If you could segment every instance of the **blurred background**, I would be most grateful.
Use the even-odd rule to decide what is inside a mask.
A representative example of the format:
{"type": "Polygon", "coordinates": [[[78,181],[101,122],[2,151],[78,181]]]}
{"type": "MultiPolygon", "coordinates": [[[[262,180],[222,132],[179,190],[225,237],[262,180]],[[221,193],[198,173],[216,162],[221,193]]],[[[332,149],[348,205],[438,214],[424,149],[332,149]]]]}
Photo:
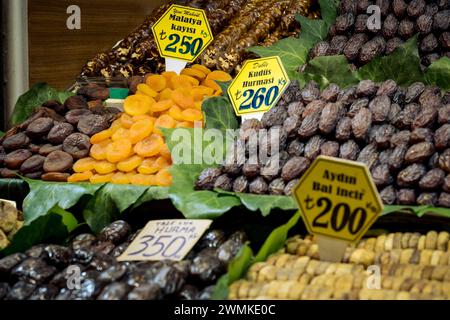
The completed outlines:
{"type": "Polygon", "coordinates": [[[57,89],[63,90],[72,85],[81,68],[86,61],[97,53],[109,50],[115,44],[143,22],[146,15],[150,14],[154,8],[167,1],[162,0],[29,0],[1,0],[1,28],[2,32],[1,51],[1,65],[2,85],[0,123],[0,130],[4,131],[7,125],[7,120],[19,95],[27,91],[30,85],[39,82],[46,82],[57,89]],[[72,5],[77,5],[81,10],[81,30],[69,30],[66,23],[70,16],[67,12],[67,8],[72,5]]]}

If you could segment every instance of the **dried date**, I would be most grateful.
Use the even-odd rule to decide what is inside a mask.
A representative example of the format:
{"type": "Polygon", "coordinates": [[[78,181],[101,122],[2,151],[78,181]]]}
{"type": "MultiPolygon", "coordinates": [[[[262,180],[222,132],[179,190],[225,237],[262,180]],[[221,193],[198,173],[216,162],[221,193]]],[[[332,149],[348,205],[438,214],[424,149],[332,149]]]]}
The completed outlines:
{"type": "Polygon", "coordinates": [[[306,158],[302,157],[293,157],[284,165],[281,176],[284,181],[287,182],[300,177],[309,167],[311,164],[310,160],[306,158]]]}
{"type": "Polygon", "coordinates": [[[437,149],[441,150],[450,147],[450,124],[445,124],[436,130],[434,137],[435,145],[437,149]]]}
{"type": "Polygon", "coordinates": [[[356,160],[360,152],[360,149],[357,143],[352,140],[345,142],[340,148],[339,157],[340,158],[354,161],[355,160],[356,160]]]}
{"type": "Polygon", "coordinates": [[[348,117],[342,117],[337,124],[336,129],[336,139],[339,141],[347,141],[350,139],[352,132],[352,120],[348,117]]]}
{"type": "Polygon", "coordinates": [[[233,191],[237,193],[246,193],[248,190],[248,184],[249,184],[247,179],[245,176],[241,176],[237,178],[236,178],[233,184],[233,191]]]}
{"type": "Polygon", "coordinates": [[[402,187],[412,187],[418,184],[418,183],[426,173],[426,169],[424,165],[415,163],[409,166],[400,172],[397,177],[397,184],[402,187]]]}
{"type": "Polygon", "coordinates": [[[416,144],[409,148],[405,156],[405,161],[408,163],[424,162],[426,161],[434,154],[435,150],[433,143],[429,142],[423,142],[416,144]]]}
{"type": "Polygon", "coordinates": [[[389,186],[385,188],[380,192],[380,196],[384,204],[389,205],[393,205],[396,203],[397,199],[397,192],[393,186],[389,186]]]}
{"type": "Polygon", "coordinates": [[[212,190],[214,187],[215,182],[218,177],[222,175],[222,171],[220,169],[214,168],[208,168],[201,172],[201,173],[196,183],[196,188],[199,189],[208,190],[212,190]]]}
{"type": "Polygon", "coordinates": [[[320,136],[313,136],[308,142],[305,146],[305,150],[304,155],[308,160],[314,161],[320,154],[321,148],[323,144],[324,142],[325,144],[325,139],[320,136]]]}
{"type": "Polygon", "coordinates": [[[445,177],[445,172],[438,168],[436,168],[431,170],[421,179],[419,183],[419,187],[424,190],[434,190],[438,189],[443,185],[445,177]]]}
{"type": "Polygon", "coordinates": [[[359,110],[359,111],[355,116],[352,121],[352,128],[353,134],[357,140],[365,140],[372,124],[372,115],[368,108],[363,108],[359,110]]]}
{"type": "Polygon", "coordinates": [[[342,112],[342,106],[338,103],[327,103],[323,109],[321,115],[321,117],[319,123],[319,127],[320,131],[324,134],[328,134],[334,131],[336,127],[337,123],[342,112]]]}
{"type": "Polygon", "coordinates": [[[321,146],[321,150],[320,154],[325,156],[334,157],[338,157],[340,149],[340,144],[334,141],[327,141],[321,146]]]}
{"type": "Polygon", "coordinates": [[[266,194],[268,190],[268,186],[264,179],[262,177],[258,177],[249,184],[249,192],[251,193],[258,194],[263,195],[261,194],[266,194]]]}
{"type": "Polygon", "coordinates": [[[397,194],[398,204],[403,205],[415,205],[416,203],[416,195],[414,190],[412,189],[400,189],[397,194]]]}
{"type": "Polygon", "coordinates": [[[434,131],[428,128],[416,128],[418,129],[413,130],[411,134],[411,143],[416,144],[416,143],[425,142],[433,142],[434,140],[434,131]]]}

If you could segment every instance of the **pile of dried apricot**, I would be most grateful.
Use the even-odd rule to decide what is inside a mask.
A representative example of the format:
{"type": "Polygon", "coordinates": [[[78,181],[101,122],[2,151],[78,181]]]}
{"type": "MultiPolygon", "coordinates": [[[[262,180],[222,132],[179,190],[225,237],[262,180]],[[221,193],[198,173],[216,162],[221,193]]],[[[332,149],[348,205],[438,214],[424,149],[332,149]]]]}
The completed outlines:
{"type": "Polygon", "coordinates": [[[91,137],[92,147],[90,151],[90,157],[82,159],[76,162],[73,167],[74,174],[69,178],[67,182],[79,182],[127,184],[151,186],[170,186],[172,182],[172,177],[168,170],[172,164],[170,152],[165,142],[161,128],[192,128],[203,125],[202,103],[205,98],[222,94],[222,90],[216,81],[231,81],[231,75],[221,71],[211,71],[202,65],[195,65],[183,70],[179,76],[173,72],[166,72],[160,75],[148,75],[144,83],[139,85],[136,94],[128,97],[124,103],[124,112],[120,118],[114,122],[110,128],[91,137]]]}

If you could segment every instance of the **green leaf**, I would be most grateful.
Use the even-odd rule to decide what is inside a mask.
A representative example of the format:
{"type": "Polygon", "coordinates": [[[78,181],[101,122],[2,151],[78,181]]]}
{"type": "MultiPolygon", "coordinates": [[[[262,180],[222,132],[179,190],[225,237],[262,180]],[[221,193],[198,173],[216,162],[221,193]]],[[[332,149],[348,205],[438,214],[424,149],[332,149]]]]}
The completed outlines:
{"type": "Polygon", "coordinates": [[[228,267],[228,272],[224,276],[220,278],[216,285],[212,298],[214,300],[226,300],[228,296],[228,289],[229,285],[243,277],[252,263],[253,256],[253,252],[249,245],[245,244],[238,254],[235,259],[232,260],[228,267]]]}
{"type": "Polygon", "coordinates": [[[222,190],[216,190],[217,193],[230,196],[234,196],[238,198],[242,205],[251,211],[256,212],[260,212],[263,217],[268,216],[273,210],[278,209],[286,211],[297,210],[298,208],[293,197],[284,196],[262,195],[240,193],[226,192],[222,190]]]}
{"type": "Polygon", "coordinates": [[[281,226],[273,231],[264,244],[258,253],[255,259],[255,262],[262,262],[266,260],[269,256],[283,248],[287,240],[289,231],[297,224],[301,216],[299,210],[285,225],[281,226]]]}
{"type": "Polygon", "coordinates": [[[3,254],[8,255],[19,252],[23,252],[37,244],[46,243],[63,243],[70,233],[77,227],[78,223],[72,214],[58,207],[54,207],[49,213],[38,218],[28,225],[25,226],[14,236],[12,244],[8,248],[1,252],[3,254]]]}
{"type": "Polygon", "coordinates": [[[439,86],[442,90],[450,90],[450,57],[444,57],[431,64],[427,70],[425,75],[427,83],[431,85],[435,85],[439,86]]]}
{"type": "Polygon", "coordinates": [[[78,184],[48,182],[36,180],[25,179],[30,188],[30,192],[24,201],[23,205],[25,220],[25,224],[28,225],[40,217],[46,215],[50,210],[56,206],[58,206],[63,209],[69,209],[76,205],[81,198],[86,195],[93,196],[104,184],[76,183],[78,184]]]}
{"type": "Polygon", "coordinates": [[[340,0],[319,0],[320,9],[322,18],[328,26],[330,26],[335,22],[337,15],[337,9],[339,6],[340,0]]]}
{"type": "Polygon", "coordinates": [[[252,264],[258,262],[266,261],[269,256],[283,248],[288,237],[289,232],[298,222],[300,218],[300,212],[297,212],[287,223],[274,230],[269,236],[259,251],[256,257],[253,256],[253,252],[249,245],[247,244],[242,248],[240,252],[233,261],[229,265],[227,274],[220,278],[216,285],[212,298],[216,300],[223,300],[227,299],[229,286],[245,276],[252,264]]]}
{"type": "Polygon", "coordinates": [[[340,55],[338,56],[323,56],[317,57],[310,61],[303,72],[299,76],[303,78],[302,81],[306,83],[312,80],[316,81],[323,90],[331,83],[335,83],[342,87],[346,87],[358,83],[359,81],[355,73],[351,71],[350,67],[344,55],[340,55]]]}
{"type": "Polygon", "coordinates": [[[296,18],[300,23],[302,30],[298,38],[296,37],[292,37],[281,40],[269,47],[251,47],[248,50],[262,57],[279,56],[291,80],[297,80],[298,69],[308,61],[309,52],[317,42],[325,39],[327,35],[329,27],[334,21],[337,14],[337,1],[331,1],[321,0],[320,3],[324,20],[317,20],[309,19],[298,14],[296,18]]]}
{"type": "Polygon", "coordinates": [[[238,119],[237,118],[232,105],[228,98],[222,97],[214,97],[210,98],[203,102],[202,109],[205,115],[205,129],[218,129],[224,131],[227,129],[238,129],[239,127],[238,119]]]}
{"type": "Polygon", "coordinates": [[[416,36],[410,39],[391,54],[387,56],[375,58],[373,61],[359,69],[356,73],[359,80],[372,80],[376,82],[381,82],[390,79],[395,80],[400,85],[407,86],[415,82],[424,82],[424,76],[420,66],[420,59],[418,49],[418,37],[416,36]]]}
{"type": "Polygon", "coordinates": [[[450,218],[450,208],[444,208],[429,206],[409,206],[393,205],[385,206],[382,215],[385,215],[398,212],[409,212],[419,217],[426,215],[435,215],[446,218],[450,218]]]}
{"type": "Polygon", "coordinates": [[[56,100],[60,102],[60,103],[64,103],[67,98],[74,94],[70,92],[59,92],[45,83],[38,83],[33,86],[29,91],[20,96],[16,104],[13,112],[11,121],[14,126],[26,120],[32,113],[36,108],[40,106],[44,103],[50,100],[56,100]]]}
{"type": "Polygon", "coordinates": [[[136,208],[143,203],[158,199],[165,199],[168,197],[167,188],[126,185],[105,184],[101,189],[97,191],[84,208],[83,215],[88,224],[95,233],[99,232],[105,227],[116,220],[120,218],[120,214],[131,208],[136,208]]]}

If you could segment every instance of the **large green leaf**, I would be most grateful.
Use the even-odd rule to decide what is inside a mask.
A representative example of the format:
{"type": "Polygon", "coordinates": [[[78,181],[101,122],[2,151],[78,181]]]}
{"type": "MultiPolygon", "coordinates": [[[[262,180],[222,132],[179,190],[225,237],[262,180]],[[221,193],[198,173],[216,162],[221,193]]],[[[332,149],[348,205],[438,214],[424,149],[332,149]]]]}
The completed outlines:
{"type": "Polygon", "coordinates": [[[73,93],[65,91],[64,92],[60,92],[45,83],[38,83],[33,86],[29,91],[20,96],[16,104],[13,112],[11,121],[14,126],[26,120],[32,113],[36,108],[40,106],[44,103],[50,100],[56,100],[62,103],[64,103],[67,98],[73,95],[73,93]]]}
{"type": "Polygon", "coordinates": [[[233,108],[228,98],[224,97],[214,97],[208,99],[202,104],[202,108],[205,115],[205,129],[217,129],[221,130],[232,129],[239,129],[239,124],[233,108]]]}
{"type": "Polygon", "coordinates": [[[337,1],[319,0],[322,10],[323,20],[314,20],[298,15],[296,17],[300,24],[301,24],[302,30],[299,37],[292,37],[281,40],[269,47],[251,47],[248,50],[262,57],[279,56],[281,59],[285,68],[292,80],[296,80],[296,75],[300,67],[307,62],[309,53],[316,42],[324,40],[327,35],[329,27],[333,22],[337,13],[337,1]]]}
{"type": "Polygon", "coordinates": [[[418,49],[418,39],[416,35],[410,39],[398,48],[390,55],[376,58],[368,64],[360,68],[356,73],[357,77],[361,80],[369,79],[377,82],[381,82],[390,79],[394,80],[399,84],[403,86],[407,86],[415,82],[424,81],[424,75],[420,66],[420,59],[418,49]]]}
{"type": "Polygon", "coordinates": [[[450,58],[444,57],[432,63],[427,70],[425,75],[427,83],[433,85],[438,85],[441,89],[446,90],[450,90],[450,58]]]}
{"type": "Polygon", "coordinates": [[[229,265],[227,274],[220,278],[216,285],[216,287],[213,295],[213,299],[222,300],[227,299],[228,295],[228,288],[231,284],[245,276],[248,270],[253,263],[265,261],[272,254],[283,248],[288,237],[289,232],[298,222],[300,218],[300,214],[298,211],[287,223],[275,229],[268,237],[256,256],[253,256],[253,250],[247,245],[244,246],[234,260],[229,265]]]}
{"type": "Polygon", "coordinates": [[[342,87],[346,87],[350,85],[357,84],[359,81],[355,73],[350,68],[350,67],[344,55],[337,56],[321,56],[315,58],[309,62],[304,70],[299,76],[302,85],[312,80],[318,83],[323,90],[331,83],[335,83],[342,87]]]}
{"type": "Polygon", "coordinates": [[[252,263],[253,256],[253,252],[247,243],[240,251],[236,258],[232,260],[228,267],[228,272],[224,276],[220,278],[215,287],[212,297],[213,300],[226,300],[228,296],[228,287],[234,282],[242,278],[245,274],[252,263]]]}
{"type": "Polygon", "coordinates": [[[96,233],[100,232],[103,228],[116,220],[120,218],[120,214],[131,208],[135,208],[144,203],[154,200],[167,198],[167,188],[126,185],[105,184],[102,188],[97,191],[84,208],[83,215],[90,228],[96,233]]]}
{"type": "Polygon", "coordinates": [[[18,252],[23,252],[34,245],[42,243],[63,243],[70,233],[77,227],[78,223],[74,216],[70,213],[56,206],[50,210],[47,214],[38,218],[28,225],[25,226],[14,236],[12,244],[8,248],[1,252],[1,254],[9,255],[18,252]]]}
{"type": "Polygon", "coordinates": [[[93,196],[104,184],[76,183],[78,184],[48,182],[36,180],[25,179],[30,188],[30,192],[23,202],[23,207],[25,218],[25,224],[28,225],[40,217],[46,215],[50,210],[56,206],[66,210],[71,208],[76,205],[81,198],[86,195],[93,196]]]}

